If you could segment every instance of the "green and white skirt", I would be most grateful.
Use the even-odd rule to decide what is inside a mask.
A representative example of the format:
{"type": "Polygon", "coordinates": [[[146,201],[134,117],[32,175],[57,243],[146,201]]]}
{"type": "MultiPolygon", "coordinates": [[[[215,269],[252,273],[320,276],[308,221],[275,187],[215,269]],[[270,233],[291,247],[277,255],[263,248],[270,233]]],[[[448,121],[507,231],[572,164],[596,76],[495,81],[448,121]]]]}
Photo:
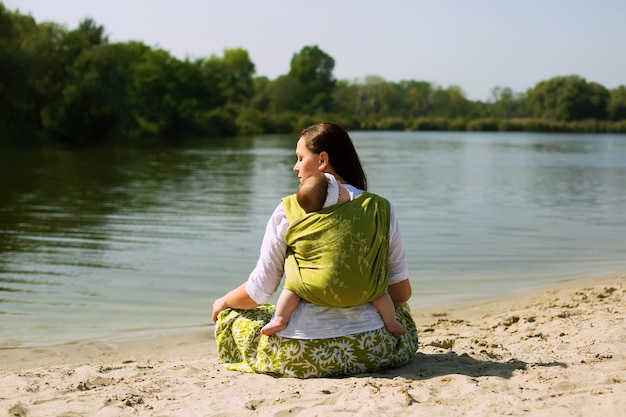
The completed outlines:
{"type": "Polygon", "coordinates": [[[260,334],[261,328],[271,320],[275,309],[274,305],[263,305],[251,310],[227,309],[219,314],[215,329],[215,336],[220,360],[228,369],[243,372],[260,373],[299,378],[326,377],[372,372],[407,364],[413,359],[418,348],[418,337],[415,323],[411,316],[408,305],[395,309],[398,320],[408,332],[399,338],[392,335],[385,328],[344,336],[321,339],[296,339],[281,337],[276,335],[268,336],[260,334]]]}

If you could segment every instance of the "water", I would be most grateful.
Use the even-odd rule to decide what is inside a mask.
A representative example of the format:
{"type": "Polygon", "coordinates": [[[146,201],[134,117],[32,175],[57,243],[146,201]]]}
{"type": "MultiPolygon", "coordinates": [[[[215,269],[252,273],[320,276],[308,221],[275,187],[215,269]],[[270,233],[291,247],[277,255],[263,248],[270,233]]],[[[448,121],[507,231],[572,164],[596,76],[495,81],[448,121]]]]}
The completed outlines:
{"type": "MultiPolygon", "coordinates": [[[[2,145],[0,153],[0,347],[37,346],[87,339],[120,339],[167,333],[209,325],[212,300],[245,280],[255,264],[265,224],[280,197],[294,191],[298,181],[293,172],[295,136],[264,136],[248,138],[195,140],[171,144],[114,145],[34,148],[2,145]]],[[[370,190],[386,196],[394,203],[400,220],[414,291],[412,307],[448,305],[515,293],[559,281],[591,277],[626,270],[626,136],[494,133],[356,132],[352,135],[368,175],[370,190]]]]}

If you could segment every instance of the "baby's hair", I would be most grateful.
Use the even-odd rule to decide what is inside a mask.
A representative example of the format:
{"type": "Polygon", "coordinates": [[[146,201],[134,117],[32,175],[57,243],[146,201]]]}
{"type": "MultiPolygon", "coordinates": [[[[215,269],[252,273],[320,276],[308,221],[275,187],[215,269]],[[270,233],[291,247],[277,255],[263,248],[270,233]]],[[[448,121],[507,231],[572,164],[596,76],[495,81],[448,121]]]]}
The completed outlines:
{"type": "Polygon", "coordinates": [[[299,186],[296,195],[298,203],[306,213],[317,211],[323,208],[327,197],[329,183],[327,177],[323,173],[313,174],[302,181],[299,186]]]}

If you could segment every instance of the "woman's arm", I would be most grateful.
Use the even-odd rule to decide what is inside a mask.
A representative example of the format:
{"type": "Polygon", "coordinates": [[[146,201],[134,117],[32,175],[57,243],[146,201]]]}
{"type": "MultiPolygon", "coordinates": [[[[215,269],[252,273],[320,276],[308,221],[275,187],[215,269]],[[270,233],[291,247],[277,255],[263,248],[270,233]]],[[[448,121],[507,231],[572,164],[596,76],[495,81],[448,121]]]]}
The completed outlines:
{"type": "Polygon", "coordinates": [[[219,313],[227,308],[252,309],[258,306],[258,305],[248,294],[245,288],[245,283],[232,290],[222,297],[218,299],[213,303],[212,314],[212,319],[215,323],[219,313]]]}
{"type": "Polygon", "coordinates": [[[410,298],[412,294],[412,290],[409,279],[406,279],[395,284],[389,285],[387,290],[395,306],[398,307],[402,306],[406,304],[410,298]]]}
{"type": "Polygon", "coordinates": [[[289,225],[282,203],[279,203],[268,221],[261,245],[258,259],[255,267],[250,274],[246,283],[246,290],[249,296],[259,304],[266,303],[279,287],[284,271],[284,266],[287,248],[284,237],[289,225]]]}
{"type": "Polygon", "coordinates": [[[389,271],[389,279],[388,292],[395,306],[399,307],[407,303],[412,294],[410,282],[408,278],[409,274],[401,235],[397,217],[395,211],[394,207],[391,203],[391,221],[390,240],[389,261],[388,265],[389,271]]]}
{"type": "Polygon", "coordinates": [[[252,309],[266,302],[276,290],[282,278],[286,251],[286,245],[284,237],[288,224],[281,202],[274,211],[268,222],[261,246],[259,258],[256,266],[249,276],[246,282],[215,301],[213,305],[212,318],[215,323],[219,313],[227,308],[252,309]]]}

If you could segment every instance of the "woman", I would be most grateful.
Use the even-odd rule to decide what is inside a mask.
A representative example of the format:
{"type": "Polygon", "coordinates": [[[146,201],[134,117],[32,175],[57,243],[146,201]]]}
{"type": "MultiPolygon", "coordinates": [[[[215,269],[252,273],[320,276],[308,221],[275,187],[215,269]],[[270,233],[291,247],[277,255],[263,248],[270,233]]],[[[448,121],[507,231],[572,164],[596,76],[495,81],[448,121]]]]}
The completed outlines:
{"type": "MultiPolygon", "coordinates": [[[[216,323],[215,333],[220,359],[231,370],[289,376],[302,378],[344,375],[375,371],[408,363],[414,356],[418,343],[415,324],[411,317],[407,303],[411,295],[411,289],[402,242],[394,210],[390,205],[387,254],[385,258],[388,276],[388,292],[396,307],[397,319],[408,332],[399,339],[387,331],[376,309],[370,303],[344,308],[301,302],[293,313],[287,328],[271,336],[261,335],[261,330],[272,318],[275,308],[265,304],[276,291],[282,278],[289,251],[286,236],[296,217],[291,198],[287,197],[278,205],[267,224],[258,262],[247,281],[214,302],[212,318],[216,323]]],[[[355,149],[347,132],[339,126],[329,123],[320,123],[304,129],[299,138],[296,149],[297,161],[293,169],[300,181],[318,172],[332,174],[349,192],[351,200],[359,204],[367,187],[366,177],[355,149]]]]}

